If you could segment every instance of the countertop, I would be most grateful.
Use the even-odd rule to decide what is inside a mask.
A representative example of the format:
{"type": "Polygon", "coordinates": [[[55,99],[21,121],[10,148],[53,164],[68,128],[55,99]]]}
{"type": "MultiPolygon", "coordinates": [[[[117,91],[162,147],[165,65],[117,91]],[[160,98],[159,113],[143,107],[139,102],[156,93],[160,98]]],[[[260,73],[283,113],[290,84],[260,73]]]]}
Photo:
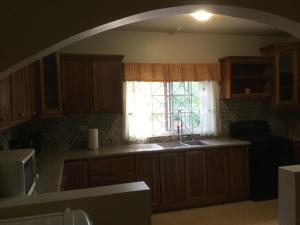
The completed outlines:
{"type": "Polygon", "coordinates": [[[86,198],[98,196],[114,195],[122,193],[136,192],[141,191],[150,191],[149,187],[143,182],[134,182],[130,183],[106,186],[89,188],[60,192],[56,192],[36,194],[29,196],[6,198],[0,199],[0,208],[12,207],[24,205],[34,204],[41,203],[54,202],[62,200],[66,200],[77,199],[82,197],[86,197],[86,198]]]}
{"type": "Polygon", "coordinates": [[[210,149],[212,150],[217,148],[235,146],[243,146],[251,144],[246,141],[239,140],[227,138],[219,138],[217,139],[212,139],[200,140],[207,145],[197,146],[191,146],[169,147],[161,147],[159,143],[151,144],[137,144],[131,145],[109,146],[102,147],[96,151],[84,149],[63,150],[47,151],[41,152],[38,157],[38,161],[37,166],[40,177],[37,187],[37,192],[40,193],[54,192],[58,191],[59,186],[62,173],[63,165],[64,160],[75,159],[79,159],[110,156],[117,155],[140,154],[152,152],[182,151],[186,151],[192,149],[210,149]]]}

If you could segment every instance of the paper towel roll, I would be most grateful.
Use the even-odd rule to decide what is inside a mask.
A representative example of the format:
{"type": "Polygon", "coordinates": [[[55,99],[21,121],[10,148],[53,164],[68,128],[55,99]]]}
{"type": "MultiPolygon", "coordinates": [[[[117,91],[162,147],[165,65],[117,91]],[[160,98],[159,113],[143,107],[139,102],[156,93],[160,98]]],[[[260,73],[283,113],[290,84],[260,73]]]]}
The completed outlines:
{"type": "Polygon", "coordinates": [[[98,130],[97,128],[95,129],[89,129],[88,132],[88,148],[90,149],[97,150],[99,148],[98,139],[98,130]]]}

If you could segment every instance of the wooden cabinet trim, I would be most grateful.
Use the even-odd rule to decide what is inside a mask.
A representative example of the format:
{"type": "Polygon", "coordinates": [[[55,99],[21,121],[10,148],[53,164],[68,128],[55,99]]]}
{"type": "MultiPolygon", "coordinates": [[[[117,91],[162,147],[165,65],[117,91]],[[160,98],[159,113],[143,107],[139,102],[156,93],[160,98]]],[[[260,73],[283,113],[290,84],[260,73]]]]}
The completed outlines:
{"type": "Polygon", "coordinates": [[[125,55],[105,55],[87,54],[61,54],[61,59],[66,60],[72,60],[77,61],[75,60],[82,61],[103,61],[103,62],[107,61],[116,62],[114,61],[120,62],[123,60],[124,56],[125,55]]]}

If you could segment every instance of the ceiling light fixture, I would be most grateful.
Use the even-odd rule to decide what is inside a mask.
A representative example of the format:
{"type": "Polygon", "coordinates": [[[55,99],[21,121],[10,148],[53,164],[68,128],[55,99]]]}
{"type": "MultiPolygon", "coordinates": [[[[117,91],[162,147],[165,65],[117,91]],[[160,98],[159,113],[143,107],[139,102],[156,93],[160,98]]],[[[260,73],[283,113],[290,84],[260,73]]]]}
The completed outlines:
{"type": "Polygon", "coordinates": [[[206,21],[211,18],[213,14],[204,10],[200,10],[202,11],[198,11],[191,14],[193,17],[199,21],[206,21]]]}

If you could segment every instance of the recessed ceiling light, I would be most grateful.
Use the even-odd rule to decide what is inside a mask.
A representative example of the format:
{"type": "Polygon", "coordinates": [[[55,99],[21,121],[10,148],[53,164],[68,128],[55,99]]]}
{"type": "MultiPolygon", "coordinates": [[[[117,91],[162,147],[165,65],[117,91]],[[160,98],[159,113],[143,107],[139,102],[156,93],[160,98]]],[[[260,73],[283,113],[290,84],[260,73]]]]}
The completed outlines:
{"type": "Polygon", "coordinates": [[[204,10],[200,10],[202,11],[198,11],[191,14],[193,17],[199,21],[206,21],[211,18],[213,14],[204,10]]]}

